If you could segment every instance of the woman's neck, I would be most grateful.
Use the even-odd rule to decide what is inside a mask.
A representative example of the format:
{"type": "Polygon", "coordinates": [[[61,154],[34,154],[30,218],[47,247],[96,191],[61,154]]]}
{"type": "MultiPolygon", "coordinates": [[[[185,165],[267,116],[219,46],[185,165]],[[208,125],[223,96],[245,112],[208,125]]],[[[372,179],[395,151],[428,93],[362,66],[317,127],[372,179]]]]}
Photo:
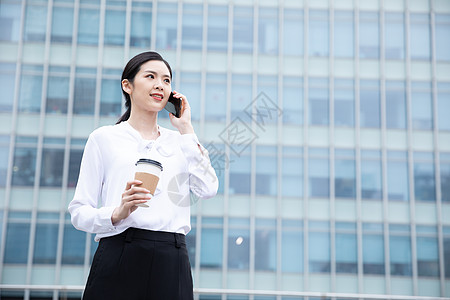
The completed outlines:
{"type": "Polygon", "coordinates": [[[157,112],[148,112],[144,114],[138,114],[131,112],[130,118],[128,119],[128,123],[136,130],[140,133],[143,139],[150,140],[154,140],[159,136],[159,132],[157,122],[157,112]]]}

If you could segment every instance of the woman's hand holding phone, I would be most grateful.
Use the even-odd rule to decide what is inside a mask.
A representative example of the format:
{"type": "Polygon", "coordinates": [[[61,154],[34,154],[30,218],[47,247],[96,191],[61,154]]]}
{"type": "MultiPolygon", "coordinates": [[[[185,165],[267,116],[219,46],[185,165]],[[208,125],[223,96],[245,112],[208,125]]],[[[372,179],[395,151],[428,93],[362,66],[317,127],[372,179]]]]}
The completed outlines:
{"type": "Polygon", "coordinates": [[[178,118],[172,113],[169,114],[170,119],[173,126],[178,129],[178,130],[181,134],[185,134],[194,133],[194,130],[191,121],[191,111],[190,106],[187,100],[186,96],[175,91],[173,93],[173,97],[181,100],[181,102],[180,117],[178,118]]]}

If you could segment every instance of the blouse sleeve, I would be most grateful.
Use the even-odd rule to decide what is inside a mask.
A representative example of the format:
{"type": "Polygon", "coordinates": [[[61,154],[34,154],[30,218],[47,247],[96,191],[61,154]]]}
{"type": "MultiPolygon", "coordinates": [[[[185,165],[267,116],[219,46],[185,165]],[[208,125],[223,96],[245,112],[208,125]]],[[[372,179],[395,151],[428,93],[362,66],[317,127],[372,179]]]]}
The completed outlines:
{"type": "Polygon", "coordinates": [[[106,233],[116,230],[111,221],[111,217],[114,207],[103,207],[97,208],[102,189],[104,172],[101,151],[92,133],[89,137],[85,147],[81,163],[79,176],[73,200],[70,203],[68,209],[71,215],[71,221],[75,228],[91,233],[106,233]]]}
{"type": "Polygon", "coordinates": [[[194,134],[185,134],[181,136],[181,148],[188,162],[189,178],[190,190],[200,199],[207,199],[216,195],[218,188],[218,179],[209,159],[208,151],[200,144],[196,135],[194,134]]]}

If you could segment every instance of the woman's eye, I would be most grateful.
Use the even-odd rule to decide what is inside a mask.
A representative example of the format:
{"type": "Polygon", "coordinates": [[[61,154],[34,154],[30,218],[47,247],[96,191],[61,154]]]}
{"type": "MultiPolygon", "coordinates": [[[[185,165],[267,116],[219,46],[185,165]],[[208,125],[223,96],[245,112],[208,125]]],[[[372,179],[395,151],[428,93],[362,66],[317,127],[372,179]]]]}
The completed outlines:
{"type": "Polygon", "coordinates": [[[169,84],[170,84],[170,80],[168,79],[166,79],[165,82],[169,84]]]}

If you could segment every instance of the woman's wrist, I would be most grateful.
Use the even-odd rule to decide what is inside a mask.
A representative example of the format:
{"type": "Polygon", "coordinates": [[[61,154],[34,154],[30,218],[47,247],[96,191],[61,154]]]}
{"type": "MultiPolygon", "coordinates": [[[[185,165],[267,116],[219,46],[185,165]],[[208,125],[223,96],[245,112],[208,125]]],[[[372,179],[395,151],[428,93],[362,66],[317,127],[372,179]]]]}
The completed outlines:
{"type": "Polygon", "coordinates": [[[195,133],[194,129],[192,125],[193,124],[188,124],[184,126],[180,126],[178,129],[180,133],[180,134],[184,135],[182,134],[191,134],[195,133]]]}

